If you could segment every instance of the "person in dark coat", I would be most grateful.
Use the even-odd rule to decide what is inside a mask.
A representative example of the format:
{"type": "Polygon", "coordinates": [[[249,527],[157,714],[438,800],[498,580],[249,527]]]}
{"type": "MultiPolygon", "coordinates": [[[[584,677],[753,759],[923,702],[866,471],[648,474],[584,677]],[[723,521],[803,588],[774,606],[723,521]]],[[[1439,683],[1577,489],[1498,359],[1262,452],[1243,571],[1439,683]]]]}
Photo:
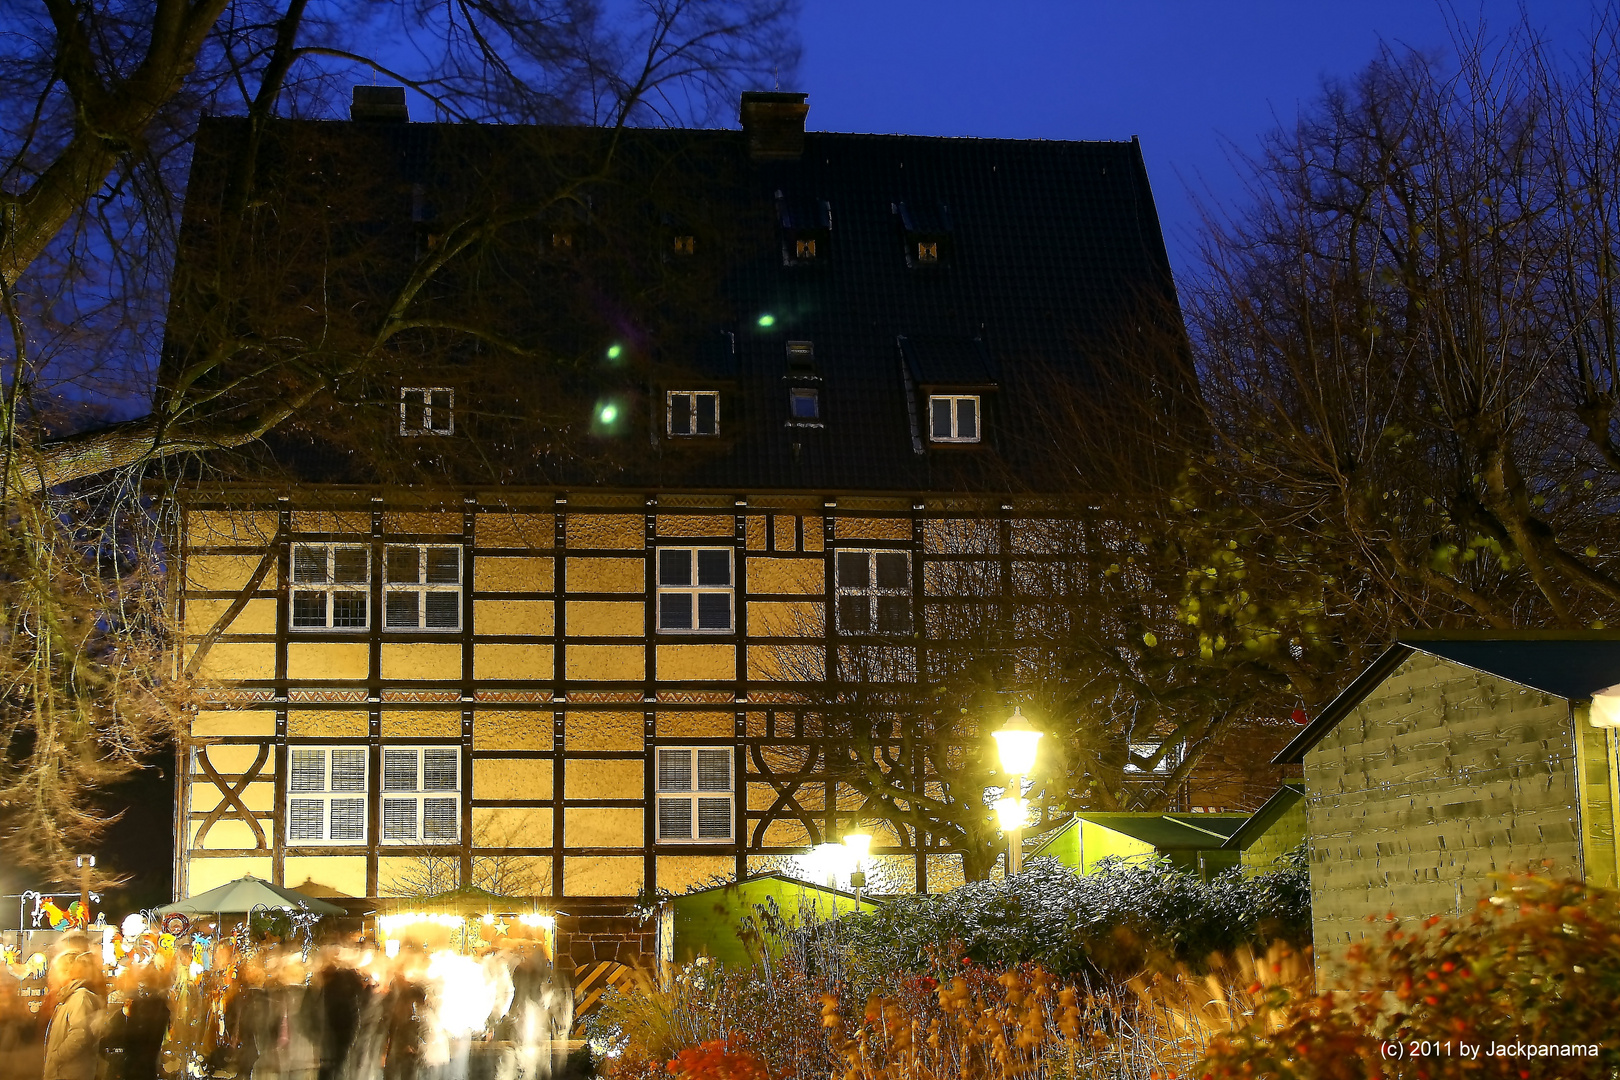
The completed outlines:
{"type": "Polygon", "coordinates": [[[160,1057],[171,1015],[166,981],[163,972],[152,964],[141,968],[138,984],[125,1007],[126,1016],[123,1026],[123,1080],[160,1080],[160,1057]]]}
{"type": "Polygon", "coordinates": [[[345,1073],[345,1065],[371,994],[370,984],[363,974],[353,968],[332,964],[323,968],[313,983],[306,1007],[313,1006],[312,1027],[319,1049],[318,1080],[339,1080],[345,1073]]]}

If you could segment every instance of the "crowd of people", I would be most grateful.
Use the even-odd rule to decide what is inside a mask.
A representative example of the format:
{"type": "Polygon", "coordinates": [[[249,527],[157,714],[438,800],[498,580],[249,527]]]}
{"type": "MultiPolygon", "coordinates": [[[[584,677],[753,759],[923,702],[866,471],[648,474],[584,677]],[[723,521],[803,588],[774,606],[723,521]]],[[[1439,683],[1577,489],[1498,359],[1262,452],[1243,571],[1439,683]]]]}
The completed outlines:
{"type": "Polygon", "coordinates": [[[47,962],[44,998],[26,996],[21,982],[0,967],[0,1076],[10,1080],[199,1080],[210,1077],[246,1080],[531,1080],[550,1076],[572,1025],[572,992],[540,948],[490,948],[477,957],[406,944],[391,955],[356,940],[313,948],[276,944],[244,948],[231,938],[108,966],[97,941],[71,934],[56,944],[47,962]]]}

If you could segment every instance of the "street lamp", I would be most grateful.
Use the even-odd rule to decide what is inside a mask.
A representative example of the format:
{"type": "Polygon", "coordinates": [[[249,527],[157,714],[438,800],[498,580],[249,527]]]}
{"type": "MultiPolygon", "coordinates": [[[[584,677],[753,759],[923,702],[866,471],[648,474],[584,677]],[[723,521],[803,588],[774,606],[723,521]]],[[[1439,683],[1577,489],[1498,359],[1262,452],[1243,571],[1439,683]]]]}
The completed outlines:
{"type": "Polygon", "coordinates": [[[1008,834],[1009,846],[1008,876],[1022,872],[1021,832],[1025,821],[1025,807],[1022,793],[1023,777],[1033,770],[1038,743],[1044,733],[1034,729],[1017,706],[1001,729],[992,733],[996,741],[1002,769],[1012,778],[1007,797],[995,803],[1002,828],[1008,834]]]}
{"type": "Polygon", "coordinates": [[[858,832],[844,834],[843,841],[853,860],[853,869],[850,875],[850,883],[855,895],[855,913],[860,914],[861,894],[866,882],[864,871],[864,863],[868,857],[872,841],[871,834],[858,832]]]}

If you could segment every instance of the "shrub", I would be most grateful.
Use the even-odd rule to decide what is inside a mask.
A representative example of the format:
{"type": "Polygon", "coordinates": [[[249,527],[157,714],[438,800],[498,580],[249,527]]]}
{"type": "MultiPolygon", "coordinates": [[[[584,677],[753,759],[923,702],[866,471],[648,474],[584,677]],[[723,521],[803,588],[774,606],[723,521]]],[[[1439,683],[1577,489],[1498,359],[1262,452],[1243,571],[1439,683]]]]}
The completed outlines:
{"type": "Polygon", "coordinates": [[[1248,878],[1234,871],[1208,883],[1161,860],[1140,863],[1105,860],[1094,874],[1081,876],[1051,860],[1037,859],[1017,878],[973,883],[941,895],[897,898],[876,912],[842,920],[839,928],[850,979],[860,989],[875,986],[884,971],[937,972],[938,965],[966,957],[980,964],[1004,968],[1031,962],[1059,976],[1087,974],[1126,977],[1142,970],[1151,955],[1199,966],[1207,955],[1273,939],[1301,945],[1309,942],[1308,869],[1302,852],[1285,857],[1273,871],[1248,878]]]}
{"type": "Polygon", "coordinates": [[[1376,943],[1348,949],[1340,982],[1348,991],[1291,999],[1284,989],[1273,990],[1272,1013],[1255,1015],[1213,1045],[1198,1071],[1212,1078],[1266,1076],[1287,1080],[1392,1077],[1502,1076],[1522,1080],[1538,1077],[1611,1077],[1620,1066],[1620,1032],[1613,1019],[1620,996],[1620,893],[1573,882],[1516,877],[1463,920],[1430,919],[1415,931],[1390,926],[1376,943]],[[1525,1054],[1524,1048],[1591,1047],[1592,1056],[1525,1054]]]}

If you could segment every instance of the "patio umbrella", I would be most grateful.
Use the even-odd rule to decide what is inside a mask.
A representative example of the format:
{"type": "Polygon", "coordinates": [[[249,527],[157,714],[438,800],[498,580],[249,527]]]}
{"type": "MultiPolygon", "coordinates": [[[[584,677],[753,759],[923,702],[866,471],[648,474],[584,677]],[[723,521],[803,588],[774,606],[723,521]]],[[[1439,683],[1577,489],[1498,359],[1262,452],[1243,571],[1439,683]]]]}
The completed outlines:
{"type": "Polygon", "coordinates": [[[346,909],[248,875],[200,894],[155,909],[159,917],[176,912],[191,918],[204,915],[248,914],[260,906],[270,909],[290,910],[323,916],[348,914],[346,909]]]}

